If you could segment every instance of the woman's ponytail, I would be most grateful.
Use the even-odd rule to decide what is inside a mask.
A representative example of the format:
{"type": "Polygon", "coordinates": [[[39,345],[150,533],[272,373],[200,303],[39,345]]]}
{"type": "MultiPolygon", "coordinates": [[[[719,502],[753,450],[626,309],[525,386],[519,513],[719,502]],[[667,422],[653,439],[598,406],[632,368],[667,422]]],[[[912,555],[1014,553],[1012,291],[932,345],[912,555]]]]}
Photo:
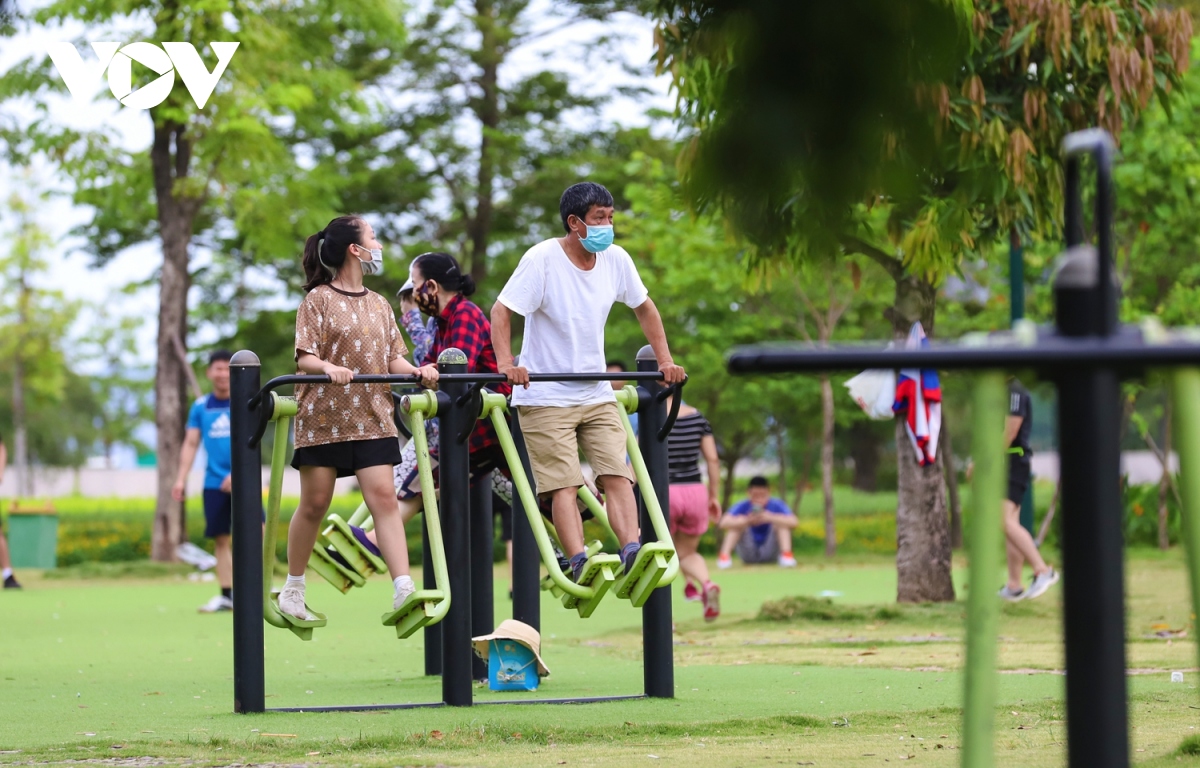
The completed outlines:
{"type": "Polygon", "coordinates": [[[304,290],[308,293],[321,285],[330,284],[344,263],[349,245],[360,243],[364,232],[364,222],[359,216],[350,215],[336,218],[329,223],[326,228],[308,237],[305,243],[302,261],[306,279],[304,290]]]}

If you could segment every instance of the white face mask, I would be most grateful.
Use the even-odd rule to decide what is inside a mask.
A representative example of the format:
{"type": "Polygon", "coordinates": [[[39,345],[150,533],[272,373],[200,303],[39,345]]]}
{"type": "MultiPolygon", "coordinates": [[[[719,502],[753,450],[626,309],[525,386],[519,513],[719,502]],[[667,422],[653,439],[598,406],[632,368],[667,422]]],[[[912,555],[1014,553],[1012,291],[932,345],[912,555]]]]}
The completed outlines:
{"type": "Polygon", "coordinates": [[[382,253],[382,249],[368,249],[363,246],[355,244],[361,251],[365,251],[371,256],[371,260],[360,260],[360,264],[362,271],[365,276],[372,276],[381,274],[383,270],[382,253]]]}

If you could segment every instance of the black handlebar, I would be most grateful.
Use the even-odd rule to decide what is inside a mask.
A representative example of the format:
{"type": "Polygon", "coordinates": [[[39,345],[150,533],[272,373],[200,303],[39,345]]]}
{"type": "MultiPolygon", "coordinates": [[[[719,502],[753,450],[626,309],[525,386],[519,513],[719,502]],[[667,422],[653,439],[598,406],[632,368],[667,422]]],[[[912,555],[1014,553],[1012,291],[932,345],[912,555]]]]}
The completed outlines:
{"type": "MultiPolygon", "coordinates": [[[[274,411],[274,401],[267,396],[279,387],[300,384],[327,384],[333,382],[328,375],[293,374],[272,378],[249,401],[249,408],[258,413],[258,422],[254,433],[249,442],[251,448],[256,447],[265,433],[274,411]]],[[[664,378],[661,372],[606,372],[602,373],[530,373],[530,382],[550,382],[573,381],[591,382],[604,381],[659,381],[664,378]]],[[[476,373],[443,374],[438,381],[469,383],[474,385],[458,399],[456,405],[461,406],[471,400],[478,399],[480,391],[486,384],[508,382],[504,374],[476,373]]],[[[683,381],[669,386],[657,394],[658,403],[672,395],[676,395],[667,418],[658,434],[658,441],[664,441],[676,422],[682,399],[682,389],[687,380],[686,376],[683,381]]],[[[351,384],[419,384],[418,376],[404,374],[362,374],[354,377],[351,384]]],[[[407,434],[406,426],[394,415],[398,429],[407,434]]],[[[469,429],[456,437],[460,443],[465,441],[470,433],[469,429]]],[[[400,396],[393,392],[394,405],[399,406],[400,396]]]]}

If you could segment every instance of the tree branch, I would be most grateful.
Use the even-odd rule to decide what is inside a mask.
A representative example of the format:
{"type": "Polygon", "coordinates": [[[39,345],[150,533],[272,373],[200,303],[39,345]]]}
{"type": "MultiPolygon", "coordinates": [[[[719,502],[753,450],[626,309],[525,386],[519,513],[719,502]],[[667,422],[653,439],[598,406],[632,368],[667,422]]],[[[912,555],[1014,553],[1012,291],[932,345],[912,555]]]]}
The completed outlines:
{"type": "Polygon", "coordinates": [[[905,269],[902,261],[879,248],[857,237],[851,236],[843,236],[840,241],[842,246],[846,251],[863,255],[879,264],[895,281],[904,278],[905,269]]]}

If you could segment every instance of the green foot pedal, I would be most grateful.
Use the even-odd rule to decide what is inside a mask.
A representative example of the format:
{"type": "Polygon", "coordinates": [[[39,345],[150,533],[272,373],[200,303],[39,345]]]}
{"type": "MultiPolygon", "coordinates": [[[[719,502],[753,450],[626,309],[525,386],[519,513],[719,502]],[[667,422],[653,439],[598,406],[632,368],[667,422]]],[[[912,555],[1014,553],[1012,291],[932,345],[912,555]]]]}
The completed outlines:
{"type": "Polygon", "coordinates": [[[580,598],[565,592],[561,601],[564,607],[576,609],[581,618],[587,618],[592,614],[604,596],[615,582],[617,573],[620,567],[620,556],[600,553],[589,558],[578,583],[593,590],[593,595],[589,598],[580,598]]]}
{"type": "Polygon", "coordinates": [[[281,611],[278,606],[279,592],[274,590],[271,594],[271,599],[280,616],[289,624],[288,628],[302,640],[311,640],[313,629],[326,626],[327,620],[325,615],[313,611],[306,605],[306,617],[301,619],[281,611]]]}
{"type": "Polygon", "coordinates": [[[659,584],[675,554],[674,550],[670,545],[659,542],[651,542],[642,546],[630,571],[619,578],[616,584],[616,595],[623,599],[629,599],[634,607],[642,607],[659,584]]]}
{"type": "Polygon", "coordinates": [[[346,560],[351,569],[366,578],[376,573],[388,572],[383,559],[373,554],[355,537],[348,524],[339,515],[330,515],[327,521],[329,525],[318,539],[318,546],[324,545],[331,547],[346,560]]]}
{"type": "Polygon", "coordinates": [[[403,639],[409,637],[417,631],[430,623],[435,616],[437,607],[446,599],[443,592],[439,590],[418,590],[408,597],[400,608],[384,613],[382,617],[382,624],[395,627],[398,638],[403,639]]]}
{"type": "Polygon", "coordinates": [[[328,550],[318,543],[314,548],[313,553],[308,564],[310,568],[344,594],[354,587],[363,587],[367,580],[361,575],[347,568],[332,557],[328,550]]]}

